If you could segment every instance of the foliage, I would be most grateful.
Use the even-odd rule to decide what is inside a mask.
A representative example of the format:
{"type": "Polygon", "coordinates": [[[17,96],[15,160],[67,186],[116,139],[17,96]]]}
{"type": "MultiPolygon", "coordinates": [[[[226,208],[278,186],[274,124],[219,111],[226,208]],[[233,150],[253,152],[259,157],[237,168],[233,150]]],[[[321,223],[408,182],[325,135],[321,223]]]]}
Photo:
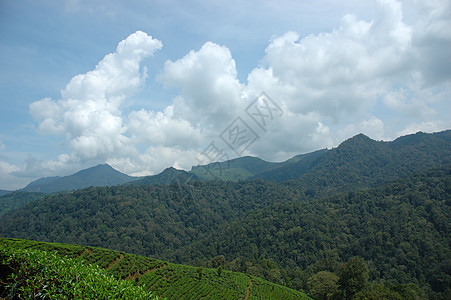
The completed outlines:
{"type": "Polygon", "coordinates": [[[85,264],[82,260],[62,257],[54,252],[48,252],[40,250],[35,250],[11,248],[2,248],[0,251],[0,257],[2,265],[10,268],[10,275],[7,279],[8,283],[4,292],[11,299],[16,298],[23,299],[27,298],[34,299],[141,299],[157,299],[142,287],[133,285],[131,282],[114,279],[111,275],[107,275],[105,271],[96,266],[89,265],[85,264]]]}
{"type": "Polygon", "coordinates": [[[337,292],[338,288],[338,284],[339,277],[333,273],[326,271],[321,271],[309,278],[308,283],[308,289],[310,294],[315,297],[322,300],[331,299],[333,295],[337,292]]]}
{"type": "Polygon", "coordinates": [[[398,300],[407,299],[412,300],[423,299],[427,299],[425,295],[423,290],[416,284],[410,284],[386,285],[374,283],[371,283],[366,289],[355,294],[352,299],[359,300],[359,299],[366,300],[377,300],[381,299],[394,300],[398,300]]]}
{"type": "Polygon", "coordinates": [[[338,283],[341,289],[344,293],[344,297],[347,299],[351,299],[356,293],[361,291],[365,289],[368,283],[369,274],[368,273],[368,268],[365,262],[362,258],[358,257],[353,257],[348,261],[339,265],[337,269],[337,273],[339,277],[338,283]]]}
{"type": "Polygon", "coordinates": [[[445,298],[450,289],[451,281],[449,274],[451,208],[450,206],[451,168],[447,167],[411,177],[386,186],[357,192],[346,193],[307,202],[286,202],[251,211],[243,218],[223,225],[206,239],[194,243],[183,251],[188,254],[193,247],[199,252],[211,257],[223,254],[229,262],[225,267],[238,271],[254,274],[297,289],[306,288],[306,279],[317,272],[325,270],[335,272],[339,263],[348,260],[354,256],[360,256],[368,262],[370,280],[375,281],[385,280],[394,284],[418,283],[431,296],[445,298]]]}
{"type": "MultiPolygon", "coordinates": [[[[306,289],[308,278],[321,271],[338,272],[338,265],[356,256],[363,258],[368,266],[370,284],[418,284],[432,299],[447,298],[451,291],[450,260],[450,210],[451,163],[450,131],[434,134],[420,133],[400,138],[392,142],[376,142],[363,135],[359,135],[316,157],[304,156],[291,160],[285,165],[271,166],[273,177],[268,173],[267,180],[278,181],[302,174],[296,181],[277,183],[260,180],[231,182],[215,181],[204,182],[183,180],[161,185],[124,186],[88,188],[65,194],[51,195],[4,214],[0,220],[0,235],[4,236],[73,243],[110,248],[172,261],[204,267],[202,279],[198,279],[195,269],[190,271],[200,285],[205,280],[217,280],[227,276],[225,271],[244,272],[297,289],[306,289]],[[219,276],[216,268],[207,272],[207,267],[213,267],[212,258],[223,256],[223,273],[219,276]]],[[[251,173],[262,167],[255,159],[236,160],[241,166],[230,170],[244,170],[251,173]]],[[[249,285],[248,278],[244,275],[238,285],[249,285]]],[[[110,268],[121,275],[120,263],[110,268]]],[[[149,275],[148,280],[166,281],[149,275]]],[[[158,274],[172,269],[164,267],[158,274]]],[[[141,269],[137,275],[146,278],[141,269]]]]}
{"type": "Polygon", "coordinates": [[[1,215],[8,211],[18,208],[26,204],[26,203],[41,199],[45,196],[41,193],[28,192],[20,191],[15,191],[6,194],[2,196],[0,196],[0,215],[1,215]]]}
{"type": "MultiPolygon", "coordinates": [[[[10,239],[2,238],[0,242],[0,250],[7,253],[14,253],[23,249],[27,251],[50,254],[56,257],[65,257],[86,266],[86,263],[97,266],[102,269],[101,271],[117,279],[125,279],[128,284],[132,282],[155,295],[159,295],[169,299],[231,299],[244,298],[249,281],[249,275],[223,270],[218,277],[218,269],[193,267],[168,263],[150,258],[107,249],[66,244],[37,242],[28,240],[10,239]],[[199,270],[201,270],[202,277],[199,279],[199,270]]],[[[271,291],[276,295],[281,295],[279,299],[311,299],[305,294],[255,277],[251,277],[254,283],[249,290],[252,297],[259,299],[267,299],[269,295],[264,292],[271,291]]],[[[53,272],[52,265],[48,264],[48,271],[53,272]]],[[[51,277],[60,279],[58,275],[51,277]]],[[[56,270],[63,267],[55,266],[56,270]]],[[[141,299],[134,297],[130,299],[141,299]]]]}

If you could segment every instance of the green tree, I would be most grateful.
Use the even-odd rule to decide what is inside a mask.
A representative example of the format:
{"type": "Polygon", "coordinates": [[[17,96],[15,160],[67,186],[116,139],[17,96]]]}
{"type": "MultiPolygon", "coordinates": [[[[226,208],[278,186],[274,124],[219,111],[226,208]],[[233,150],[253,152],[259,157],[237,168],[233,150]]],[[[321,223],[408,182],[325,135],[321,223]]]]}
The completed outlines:
{"type": "Polygon", "coordinates": [[[339,281],[338,281],[340,288],[344,293],[344,297],[347,299],[351,299],[353,295],[362,290],[366,287],[368,282],[369,274],[368,268],[364,260],[360,257],[353,257],[345,263],[339,265],[337,269],[337,273],[339,277],[339,281]]]}
{"type": "Polygon", "coordinates": [[[216,268],[220,266],[220,265],[224,265],[226,262],[226,258],[225,260],[224,256],[220,255],[221,256],[217,256],[211,259],[210,262],[212,268],[216,268]]]}
{"type": "Polygon", "coordinates": [[[307,283],[309,291],[311,295],[318,298],[322,300],[330,299],[336,293],[338,289],[338,283],[339,277],[332,272],[324,271],[320,271],[309,278],[308,283],[307,283]]]}
{"type": "Polygon", "coordinates": [[[198,275],[199,280],[202,279],[203,272],[203,268],[202,267],[198,267],[200,268],[197,268],[196,273],[197,271],[198,275]]]}

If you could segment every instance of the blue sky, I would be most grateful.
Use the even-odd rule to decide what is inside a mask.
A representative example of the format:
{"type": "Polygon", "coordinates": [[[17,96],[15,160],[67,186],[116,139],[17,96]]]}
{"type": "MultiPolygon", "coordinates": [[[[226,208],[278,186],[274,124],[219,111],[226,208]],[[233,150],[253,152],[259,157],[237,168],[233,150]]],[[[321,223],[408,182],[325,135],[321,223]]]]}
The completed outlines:
{"type": "Polygon", "coordinates": [[[270,161],[282,161],[297,154],[334,146],[361,131],[376,140],[388,140],[417,131],[434,132],[450,128],[451,68],[451,10],[449,1],[388,0],[312,1],[99,1],[76,0],[58,1],[30,1],[0,0],[0,176],[0,189],[16,189],[39,177],[65,175],[99,163],[108,163],[120,171],[133,175],[155,174],[170,166],[186,169],[214,158],[231,158],[241,155],[254,155],[270,161]],[[232,133],[244,133],[238,139],[232,133]]]}

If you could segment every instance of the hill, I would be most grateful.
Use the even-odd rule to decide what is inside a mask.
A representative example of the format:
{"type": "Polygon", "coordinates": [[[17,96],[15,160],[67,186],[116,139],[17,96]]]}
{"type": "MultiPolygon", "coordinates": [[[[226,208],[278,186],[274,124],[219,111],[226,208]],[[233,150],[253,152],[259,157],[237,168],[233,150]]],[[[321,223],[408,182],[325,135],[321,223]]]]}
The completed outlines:
{"type": "MultiPolygon", "coordinates": [[[[62,244],[36,242],[27,240],[7,239],[0,239],[1,248],[8,249],[11,253],[15,249],[26,249],[51,252],[55,251],[58,255],[67,257],[65,259],[81,259],[90,264],[98,266],[109,274],[120,280],[133,281],[138,287],[143,287],[154,295],[158,295],[170,299],[270,299],[311,299],[305,294],[264,280],[260,278],[240,273],[223,270],[219,268],[199,268],[174,264],[136,255],[100,248],[62,244]]],[[[89,284],[96,284],[95,281],[89,284]]]]}
{"type": "Polygon", "coordinates": [[[328,151],[314,162],[313,167],[292,184],[298,188],[304,190],[309,197],[317,198],[330,194],[362,188],[374,187],[424,171],[428,169],[451,164],[451,145],[450,130],[432,134],[419,133],[402,137],[390,142],[375,141],[362,134],[353,137],[345,141],[337,147],[328,151]]]}
{"type": "Polygon", "coordinates": [[[0,190],[0,196],[3,196],[12,192],[13,191],[5,190],[0,190]]]}
{"type": "Polygon", "coordinates": [[[41,199],[44,197],[44,193],[29,192],[19,191],[15,191],[9,193],[2,196],[0,196],[0,215],[1,215],[6,212],[20,207],[29,202],[35,201],[36,200],[41,199]]]}
{"type": "Polygon", "coordinates": [[[373,187],[400,178],[411,175],[416,172],[451,163],[451,130],[429,134],[421,132],[401,137],[391,142],[375,141],[361,133],[343,142],[336,148],[330,150],[324,149],[296,156],[286,161],[278,163],[267,162],[256,157],[247,156],[222,162],[217,162],[206,165],[193,167],[190,172],[203,180],[211,180],[215,179],[231,181],[261,179],[275,182],[292,181],[299,181],[298,185],[305,189],[308,189],[310,194],[319,193],[323,194],[340,190],[349,190],[360,187],[373,187]]]}
{"type": "Polygon", "coordinates": [[[195,174],[189,173],[183,170],[179,170],[172,167],[166,169],[162,172],[156,175],[146,176],[140,179],[128,182],[127,184],[134,185],[167,185],[172,183],[176,183],[180,185],[183,185],[190,181],[200,180],[195,174]]]}
{"type": "Polygon", "coordinates": [[[272,261],[273,271],[281,272],[285,269],[301,268],[307,278],[320,271],[335,271],[339,263],[356,256],[363,257],[370,267],[370,280],[390,282],[394,284],[413,282],[420,284],[432,298],[446,299],[451,291],[451,277],[449,273],[451,251],[449,247],[451,234],[451,166],[422,173],[381,187],[340,194],[306,202],[279,202],[267,207],[250,211],[247,215],[228,223],[224,223],[219,229],[212,231],[209,237],[180,249],[176,255],[189,262],[189,253],[195,251],[209,257],[224,255],[230,261],[238,260],[243,267],[239,271],[252,273],[249,268],[254,266],[255,274],[261,274],[264,269],[258,270],[260,257],[272,261]]]}
{"type": "Polygon", "coordinates": [[[189,176],[186,172],[170,168],[151,180],[161,179],[166,184],[145,184],[87,188],[69,193],[50,195],[3,214],[0,220],[0,236],[99,246],[186,264],[208,266],[213,259],[221,256],[228,262],[224,265],[231,270],[249,273],[296,289],[307,288],[308,279],[320,271],[336,272],[337,266],[355,256],[364,258],[370,269],[370,278],[373,283],[418,284],[434,299],[445,298],[450,292],[451,278],[448,274],[450,251],[450,187],[451,144],[449,131],[431,134],[420,133],[399,138],[392,142],[378,142],[360,134],[344,142],[336,148],[307,154],[277,165],[260,161],[255,158],[243,158],[238,169],[264,174],[268,180],[220,181],[177,180],[166,183],[173,176],[189,176]],[[294,180],[276,182],[283,178],[298,178],[294,180]]]}
{"type": "Polygon", "coordinates": [[[264,179],[270,181],[279,182],[291,180],[296,180],[306,173],[314,168],[321,157],[327,154],[329,150],[325,149],[321,149],[310,153],[298,155],[286,161],[287,162],[279,163],[278,165],[271,169],[254,174],[250,179],[264,179]]]}
{"type": "Polygon", "coordinates": [[[264,179],[270,181],[278,182],[297,179],[313,167],[316,160],[327,152],[327,148],[309,153],[297,155],[283,162],[268,162],[256,157],[247,156],[233,159],[223,162],[218,162],[192,167],[190,172],[196,175],[203,180],[211,180],[215,179],[232,181],[245,180],[264,179]]]}
{"type": "Polygon", "coordinates": [[[193,166],[190,173],[195,174],[199,178],[203,180],[213,180],[215,179],[235,181],[248,179],[254,175],[271,169],[276,167],[279,163],[274,163],[268,162],[256,157],[245,156],[222,162],[216,162],[205,165],[193,166]]]}
{"type": "Polygon", "coordinates": [[[418,283],[430,294],[444,295],[449,291],[451,282],[447,274],[450,237],[451,212],[450,205],[451,167],[444,167],[375,188],[358,190],[317,199],[306,199],[302,192],[287,186],[263,181],[241,182],[193,182],[184,186],[177,185],[94,187],[67,194],[51,195],[4,214],[0,220],[0,236],[103,246],[181,263],[207,266],[212,259],[222,255],[229,264],[226,268],[255,275],[298,289],[306,287],[307,279],[318,271],[333,270],[338,264],[356,255],[364,258],[369,263],[371,280],[391,282],[395,284],[418,283]]]}
{"type": "Polygon", "coordinates": [[[28,184],[22,191],[34,192],[50,193],[75,190],[91,186],[112,186],[125,183],[138,178],[134,177],[131,177],[116,170],[107,164],[102,164],[83,170],[71,175],[62,177],[51,177],[41,178],[28,184]]]}

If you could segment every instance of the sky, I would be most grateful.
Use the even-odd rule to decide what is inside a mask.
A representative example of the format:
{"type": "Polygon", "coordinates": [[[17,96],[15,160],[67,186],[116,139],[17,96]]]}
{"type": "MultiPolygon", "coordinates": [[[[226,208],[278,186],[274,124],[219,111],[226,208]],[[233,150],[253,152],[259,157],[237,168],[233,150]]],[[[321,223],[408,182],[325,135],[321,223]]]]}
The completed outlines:
{"type": "Polygon", "coordinates": [[[256,1],[220,0],[216,1],[72,0],[0,0],[0,189],[15,190],[40,177],[67,175],[103,162],[126,174],[138,176],[156,174],[168,167],[190,170],[191,166],[248,155],[257,156],[268,161],[283,161],[295,155],[332,147],[361,132],[376,140],[392,140],[400,136],[417,132],[436,132],[451,128],[451,3],[447,0],[380,0],[256,1]]]}

